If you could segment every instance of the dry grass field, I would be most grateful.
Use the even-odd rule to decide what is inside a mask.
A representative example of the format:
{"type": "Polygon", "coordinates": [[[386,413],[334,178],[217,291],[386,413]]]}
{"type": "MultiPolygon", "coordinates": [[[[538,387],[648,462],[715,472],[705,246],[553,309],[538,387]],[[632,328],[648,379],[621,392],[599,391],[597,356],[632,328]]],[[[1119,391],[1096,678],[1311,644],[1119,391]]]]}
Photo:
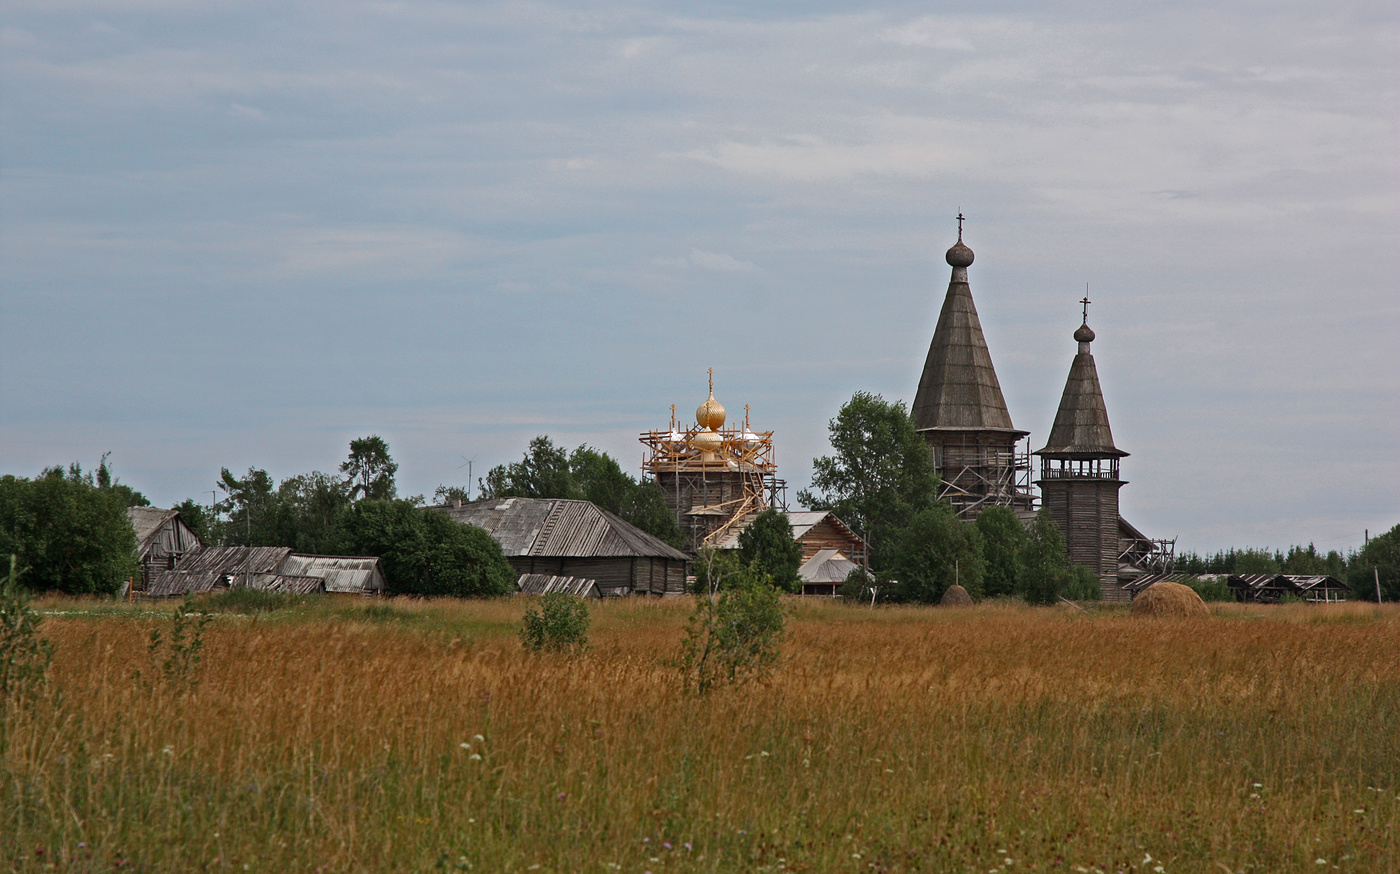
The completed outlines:
{"type": "Polygon", "coordinates": [[[0,752],[0,866],[25,871],[968,871],[1397,871],[1400,859],[1400,612],[1368,606],[1217,607],[1207,620],[1139,620],[1120,612],[1014,607],[864,609],[831,603],[794,603],[783,659],[767,683],[687,696],[672,663],[691,604],[635,599],[595,607],[591,649],[580,656],[528,654],[514,637],[524,602],[334,603],[258,616],[220,615],[211,622],[194,688],[137,683],[151,629],[171,622],[154,609],[47,600],[43,632],[56,646],[50,698],[9,718],[0,752]]]}

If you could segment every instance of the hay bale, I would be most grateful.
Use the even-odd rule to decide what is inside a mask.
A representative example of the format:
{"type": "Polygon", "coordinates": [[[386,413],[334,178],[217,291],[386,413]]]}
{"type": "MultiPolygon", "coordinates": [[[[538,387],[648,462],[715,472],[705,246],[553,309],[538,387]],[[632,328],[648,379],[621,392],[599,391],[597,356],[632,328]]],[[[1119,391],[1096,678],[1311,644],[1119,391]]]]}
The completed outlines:
{"type": "Polygon", "coordinates": [[[973,604],[972,600],[966,589],[960,585],[955,584],[947,589],[939,601],[939,606],[969,606],[973,604]]]}
{"type": "Polygon", "coordinates": [[[1208,609],[1203,601],[1195,591],[1186,585],[1163,580],[1150,585],[1136,596],[1132,602],[1129,613],[1134,616],[1183,618],[1209,615],[1208,609]]]}

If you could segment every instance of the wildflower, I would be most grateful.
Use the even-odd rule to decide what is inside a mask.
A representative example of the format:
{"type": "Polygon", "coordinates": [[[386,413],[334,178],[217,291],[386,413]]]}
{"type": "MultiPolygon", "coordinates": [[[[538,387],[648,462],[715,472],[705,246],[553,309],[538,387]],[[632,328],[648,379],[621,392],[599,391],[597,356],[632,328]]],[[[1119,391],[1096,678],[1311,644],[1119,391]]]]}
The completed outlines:
{"type": "Polygon", "coordinates": [[[475,734],[472,739],[478,742],[484,742],[485,740],[484,736],[480,734],[475,734]]]}
{"type": "Polygon", "coordinates": [[[1147,864],[1152,862],[1152,857],[1148,854],[1146,852],[1143,860],[1143,864],[1147,864]]]}
{"type": "Polygon", "coordinates": [[[473,753],[469,758],[470,760],[475,761],[479,761],[482,759],[481,755],[477,753],[473,753]]]}
{"type": "Polygon", "coordinates": [[[668,850],[674,849],[673,848],[672,844],[668,841],[663,843],[663,847],[668,850]]]}
{"type": "Polygon", "coordinates": [[[459,744],[459,748],[466,750],[470,750],[471,746],[469,743],[463,742],[459,744]]]}
{"type": "Polygon", "coordinates": [[[691,842],[687,842],[682,846],[688,851],[692,851],[693,849],[691,842]]]}
{"type": "Polygon", "coordinates": [[[1315,860],[1315,864],[1322,865],[1326,865],[1327,861],[1323,858],[1318,858],[1315,860]]]}
{"type": "Polygon", "coordinates": [[[162,752],[165,755],[169,756],[173,756],[173,745],[167,745],[163,747],[162,752]]]}

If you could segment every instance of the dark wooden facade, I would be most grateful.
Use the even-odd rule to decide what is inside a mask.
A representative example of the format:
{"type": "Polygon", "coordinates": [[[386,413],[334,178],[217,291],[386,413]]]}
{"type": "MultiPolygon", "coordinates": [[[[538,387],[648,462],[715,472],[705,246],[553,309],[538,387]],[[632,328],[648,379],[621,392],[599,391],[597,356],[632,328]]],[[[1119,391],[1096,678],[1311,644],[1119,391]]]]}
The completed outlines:
{"type": "Polygon", "coordinates": [[[653,474],[684,536],[686,549],[696,551],[721,528],[730,524],[737,512],[751,512],[752,496],[765,494],[767,487],[764,472],[756,469],[726,469],[716,466],[690,464],[669,469],[657,469],[653,474]]]}
{"type": "Polygon", "coordinates": [[[181,518],[178,510],[146,507],[133,507],[128,509],[128,518],[136,534],[138,558],[141,565],[141,578],[133,581],[137,591],[146,591],[160,573],[173,569],[180,559],[203,548],[202,542],[181,518]]]}
{"type": "Polygon", "coordinates": [[[1086,320],[1073,334],[1078,346],[1046,447],[1038,451],[1041,461],[1039,485],[1043,506],[1048,508],[1065,540],[1070,563],[1087,567],[1099,577],[1103,600],[1131,601],[1131,594],[1119,583],[1119,491],[1125,483],[1120,478],[1119,460],[1129,454],[1115,447],[1090,345],[1095,336],[1086,320]]]}

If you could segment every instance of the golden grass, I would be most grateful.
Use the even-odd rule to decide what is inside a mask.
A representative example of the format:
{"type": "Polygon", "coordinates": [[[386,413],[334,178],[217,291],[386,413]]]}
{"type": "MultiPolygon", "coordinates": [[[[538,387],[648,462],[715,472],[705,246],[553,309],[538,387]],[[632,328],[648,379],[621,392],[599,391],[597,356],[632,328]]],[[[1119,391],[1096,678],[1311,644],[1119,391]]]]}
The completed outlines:
{"type": "Polygon", "coordinates": [[[58,649],[52,679],[60,697],[10,719],[0,753],[0,861],[24,871],[59,862],[61,870],[421,871],[426,870],[656,871],[1085,870],[1185,871],[1400,870],[1400,611],[1372,606],[1215,607],[1209,619],[1138,622],[1109,607],[1091,612],[984,605],[957,611],[917,608],[864,609],[825,602],[795,604],[783,661],[767,684],[687,698],[672,665],[690,604],[635,599],[595,607],[591,651],[580,657],[529,656],[514,638],[523,602],[393,602],[387,610],[345,600],[258,618],[221,616],[209,627],[200,684],[191,691],[141,689],[130,676],[145,665],[149,630],[169,620],[146,609],[51,601],[44,631],[58,649]]]}

